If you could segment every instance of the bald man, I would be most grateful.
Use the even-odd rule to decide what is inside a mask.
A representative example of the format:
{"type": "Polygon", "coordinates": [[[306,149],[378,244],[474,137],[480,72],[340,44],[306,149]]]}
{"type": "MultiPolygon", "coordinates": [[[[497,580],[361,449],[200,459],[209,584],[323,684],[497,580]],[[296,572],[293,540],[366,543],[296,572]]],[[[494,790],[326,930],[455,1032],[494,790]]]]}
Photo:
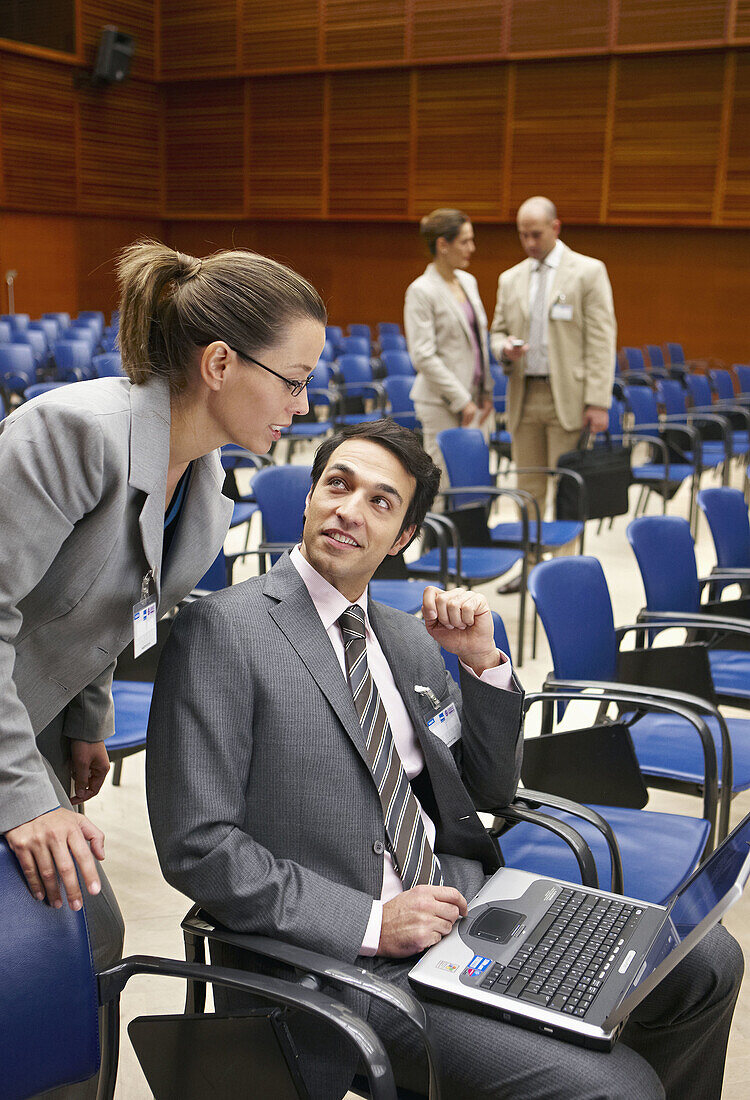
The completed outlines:
{"type": "MultiPolygon", "coordinates": [[[[594,433],[607,429],[614,371],[616,330],[612,291],[603,262],[574,252],[559,239],[561,225],[555,206],[548,198],[537,196],[527,199],[517,211],[518,236],[528,258],[500,275],[495,312],[491,328],[491,348],[509,377],[507,400],[507,424],[512,437],[512,455],[518,467],[555,466],[561,453],[574,449],[584,426],[594,433]]],[[[533,494],[544,516],[547,480],[543,474],[518,475],[519,487],[533,494]]]]}

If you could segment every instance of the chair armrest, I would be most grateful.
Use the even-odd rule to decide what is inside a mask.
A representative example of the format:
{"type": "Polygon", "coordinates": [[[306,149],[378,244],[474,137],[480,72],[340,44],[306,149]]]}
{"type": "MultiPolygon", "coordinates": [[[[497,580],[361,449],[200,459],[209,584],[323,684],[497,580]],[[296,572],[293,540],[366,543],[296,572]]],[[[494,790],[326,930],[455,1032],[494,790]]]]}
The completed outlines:
{"type": "Polygon", "coordinates": [[[423,519],[422,527],[430,530],[436,539],[440,555],[440,580],[446,590],[450,587],[450,576],[448,556],[448,542],[450,537],[456,552],[456,568],[460,574],[460,541],[454,524],[441,514],[428,512],[423,519]]]}
{"type": "MultiPolygon", "coordinates": [[[[599,886],[597,870],[593,854],[583,837],[574,829],[566,823],[540,812],[536,807],[545,804],[574,812],[579,809],[578,805],[567,800],[533,791],[522,789],[510,805],[491,810],[496,820],[502,818],[509,823],[526,822],[537,825],[551,832],[566,842],[573,852],[579,867],[583,885],[594,888],[599,886]],[[535,805],[526,805],[527,802],[535,805]]],[[[495,840],[501,835],[501,831],[494,823],[489,833],[495,840]]]]}
{"type": "MultiPolygon", "coordinates": [[[[750,637],[750,621],[736,618],[723,618],[713,615],[694,613],[651,611],[644,609],[639,613],[638,620],[641,627],[647,622],[649,626],[666,628],[676,626],[682,626],[695,629],[705,628],[726,633],[735,633],[750,637]]],[[[626,629],[637,629],[637,627],[630,627],[626,629]]],[[[627,628],[618,628],[623,630],[627,628]]]]}
{"type": "Polygon", "coordinates": [[[198,964],[163,958],[136,955],[129,957],[98,975],[99,996],[101,1005],[115,1002],[131,977],[140,974],[167,976],[211,983],[254,994],[289,1007],[301,1010],[325,1022],[354,1044],[365,1066],[373,1100],[398,1100],[392,1070],[384,1046],[372,1027],[335,999],[317,991],[271,977],[251,974],[240,970],[198,964]]]}
{"type": "Polygon", "coordinates": [[[714,566],[709,577],[699,579],[700,584],[708,583],[717,579],[730,579],[734,577],[740,580],[745,580],[750,579],[750,568],[729,568],[714,566]]]}
{"type": "Polygon", "coordinates": [[[537,503],[529,494],[522,490],[483,485],[485,486],[454,486],[439,491],[440,495],[444,497],[447,504],[450,497],[470,493],[494,498],[507,497],[514,501],[519,511],[522,528],[522,540],[524,548],[529,549],[535,545],[537,554],[541,554],[541,534],[540,511],[537,503]],[[529,504],[534,507],[537,523],[537,531],[535,540],[530,540],[529,523],[529,504]]]}

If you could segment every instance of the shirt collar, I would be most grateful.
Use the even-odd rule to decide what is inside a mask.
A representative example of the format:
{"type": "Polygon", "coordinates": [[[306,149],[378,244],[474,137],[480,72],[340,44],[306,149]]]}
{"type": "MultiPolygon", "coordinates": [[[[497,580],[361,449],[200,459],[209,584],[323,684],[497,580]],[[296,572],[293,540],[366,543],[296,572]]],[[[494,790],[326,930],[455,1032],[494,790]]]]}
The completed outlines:
{"type": "MultiPolygon", "coordinates": [[[[350,601],[315,570],[313,566],[303,557],[299,544],[290,552],[290,560],[298,572],[305,585],[319,615],[326,632],[335,624],[346,609],[353,605],[350,601]]],[[[366,631],[371,631],[367,612],[368,594],[367,588],[355,603],[364,610],[366,631]]]]}
{"type": "Polygon", "coordinates": [[[535,271],[539,270],[542,264],[554,270],[558,268],[561,261],[563,250],[563,245],[559,237],[552,248],[543,261],[539,261],[534,269],[535,271]]]}

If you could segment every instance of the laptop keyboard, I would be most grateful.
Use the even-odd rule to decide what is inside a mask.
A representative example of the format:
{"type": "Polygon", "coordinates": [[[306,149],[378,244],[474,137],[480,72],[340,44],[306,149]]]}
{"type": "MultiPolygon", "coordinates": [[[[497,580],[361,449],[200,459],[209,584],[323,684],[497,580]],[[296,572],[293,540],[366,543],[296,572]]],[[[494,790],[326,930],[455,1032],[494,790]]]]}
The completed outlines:
{"type": "Polygon", "coordinates": [[[644,909],[627,903],[565,888],[507,966],[494,963],[481,983],[480,988],[564,1012],[575,1017],[585,1016],[612,968],[620,963],[624,949],[644,909]]]}

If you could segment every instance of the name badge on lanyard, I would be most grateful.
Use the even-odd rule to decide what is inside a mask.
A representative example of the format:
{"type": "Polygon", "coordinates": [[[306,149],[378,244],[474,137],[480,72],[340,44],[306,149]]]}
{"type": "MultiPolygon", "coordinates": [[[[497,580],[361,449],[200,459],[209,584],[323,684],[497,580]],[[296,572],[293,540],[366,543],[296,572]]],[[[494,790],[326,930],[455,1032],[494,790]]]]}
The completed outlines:
{"type": "Polygon", "coordinates": [[[150,569],[142,580],[141,598],[133,607],[133,625],[134,655],[136,659],[144,652],[157,643],[157,619],[156,615],[157,605],[155,594],[149,595],[149,588],[153,575],[150,569]]]}
{"type": "Polygon", "coordinates": [[[566,302],[566,294],[560,293],[555,301],[552,305],[550,312],[550,320],[573,321],[573,304],[566,302]]]}
{"type": "Polygon", "coordinates": [[[426,721],[427,728],[449,748],[461,738],[461,723],[455,703],[451,702],[439,711],[440,701],[432,690],[421,685],[415,685],[415,692],[427,699],[436,712],[426,721]]]}

